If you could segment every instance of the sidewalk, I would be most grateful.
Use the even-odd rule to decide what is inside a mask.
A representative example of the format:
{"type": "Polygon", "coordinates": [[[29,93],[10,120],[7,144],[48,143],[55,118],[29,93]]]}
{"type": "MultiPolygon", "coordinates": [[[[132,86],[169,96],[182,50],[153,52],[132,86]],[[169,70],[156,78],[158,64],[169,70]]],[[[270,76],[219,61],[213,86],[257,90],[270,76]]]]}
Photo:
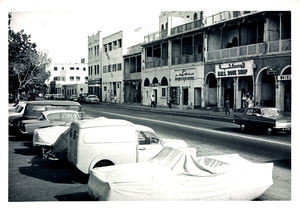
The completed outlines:
{"type": "Polygon", "coordinates": [[[140,104],[136,103],[128,104],[124,103],[124,104],[105,103],[101,103],[101,105],[113,106],[126,107],[126,109],[139,110],[149,111],[157,113],[166,113],[179,116],[185,116],[198,118],[215,120],[228,122],[232,122],[234,114],[240,114],[240,112],[235,112],[231,111],[230,115],[225,115],[225,112],[216,111],[212,110],[189,109],[180,109],[176,108],[160,107],[152,108],[149,106],[144,106],[140,104]]]}

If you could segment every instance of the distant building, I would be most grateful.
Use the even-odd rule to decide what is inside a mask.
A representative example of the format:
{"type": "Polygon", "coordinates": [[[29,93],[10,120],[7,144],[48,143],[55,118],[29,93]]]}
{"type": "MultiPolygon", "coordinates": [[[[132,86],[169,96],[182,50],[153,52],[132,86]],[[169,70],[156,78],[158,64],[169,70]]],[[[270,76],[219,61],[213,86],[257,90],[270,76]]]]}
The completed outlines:
{"type": "Polygon", "coordinates": [[[48,93],[55,94],[64,94],[67,99],[72,95],[78,95],[81,91],[83,92],[87,92],[88,75],[87,68],[87,64],[83,63],[75,63],[73,64],[51,64],[47,67],[47,71],[51,72],[50,73],[50,77],[45,81],[45,83],[48,87],[48,93]]]}
{"type": "Polygon", "coordinates": [[[101,102],[102,96],[102,76],[101,65],[102,67],[101,61],[102,63],[101,44],[100,31],[96,32],[98,33],[88,36],[88,93],[93,95],[97,95],[101,102]]]}

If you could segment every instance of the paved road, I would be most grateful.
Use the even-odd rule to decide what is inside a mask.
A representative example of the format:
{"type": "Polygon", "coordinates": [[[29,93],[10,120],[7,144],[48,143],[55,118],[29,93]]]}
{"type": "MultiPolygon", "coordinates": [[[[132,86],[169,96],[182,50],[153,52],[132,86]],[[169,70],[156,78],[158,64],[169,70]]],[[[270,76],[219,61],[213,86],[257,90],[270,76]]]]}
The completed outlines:
{"type": "MultiPolygon", "coordinates": [[[[97,105],[83,105],[85,112],[93,117],[104,116],[111,118],[121,118],[129,120],[135,123],[146,125],[152,127],[161,137],[185,139],[191,146],[198,148],[198,155],[205,155],[231,153],[238,153],[242,156],[254,161],[263,162],[267,162],[271,161],[275,163],[273,174],[274,185],[262,196],[257,200],[291,200],[291,194],[290,146],[290,136],[281,134],[274,135],[270,138],[262,134],[245,134],[241,133],[236,125],[231,123],[207,120],[202,119],[171,115],[160,113],[161,114],[140,110],[142,111],[121,108],[116,106],[113,107],[97,105]]],[[[88,177],[81,173],[67,162],[50,162],[44,161],[41,157],[36,155],[31,146],[31,141],[11,137],[9,140],[9,201],[89,201],[90,199],[87,193],[87,184],[88,177]]]]}

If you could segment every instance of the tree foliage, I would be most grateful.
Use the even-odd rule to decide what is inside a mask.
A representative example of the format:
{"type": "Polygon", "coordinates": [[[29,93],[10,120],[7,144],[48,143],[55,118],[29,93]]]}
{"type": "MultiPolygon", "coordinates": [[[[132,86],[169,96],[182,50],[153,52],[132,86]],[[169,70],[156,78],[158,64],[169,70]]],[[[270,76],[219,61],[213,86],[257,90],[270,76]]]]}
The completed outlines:
{"type": "Polygon", "coordinates": [[[43,86],[44,82],[50,75],[46,70],[46,66],[50,64],[51,61],[48,57],[47,53],[36,49],[37,45],[31,42],[31,36],[24,33],[24,29],[19,32],[16,32],[10,28],[11,14],[9,14],[8,46],[9,72],[9,91],[12,93],[18,94],[23,91],[28,92],[34,88],[38,86],[43,86]]]}

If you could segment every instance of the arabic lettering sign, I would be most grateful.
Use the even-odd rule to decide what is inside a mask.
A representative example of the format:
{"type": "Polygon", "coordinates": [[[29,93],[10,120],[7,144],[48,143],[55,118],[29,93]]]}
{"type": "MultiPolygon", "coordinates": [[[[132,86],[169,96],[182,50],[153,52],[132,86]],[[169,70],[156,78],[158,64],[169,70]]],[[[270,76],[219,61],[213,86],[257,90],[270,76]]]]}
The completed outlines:
{"type": "Polygon", "coordinates": [[[253,74],[253,60],[248,61],[238,62],[227,63],[215,65],[216,78],[232,77],[247,76],[252,76],[253,74]]]}
{"type": "Polygon", "coordinates": [[[175,81],[188,80],[194,80],[195,75],[195,71],[183,69],[182,70],[176,71],[175,76],[175,81]]]}

